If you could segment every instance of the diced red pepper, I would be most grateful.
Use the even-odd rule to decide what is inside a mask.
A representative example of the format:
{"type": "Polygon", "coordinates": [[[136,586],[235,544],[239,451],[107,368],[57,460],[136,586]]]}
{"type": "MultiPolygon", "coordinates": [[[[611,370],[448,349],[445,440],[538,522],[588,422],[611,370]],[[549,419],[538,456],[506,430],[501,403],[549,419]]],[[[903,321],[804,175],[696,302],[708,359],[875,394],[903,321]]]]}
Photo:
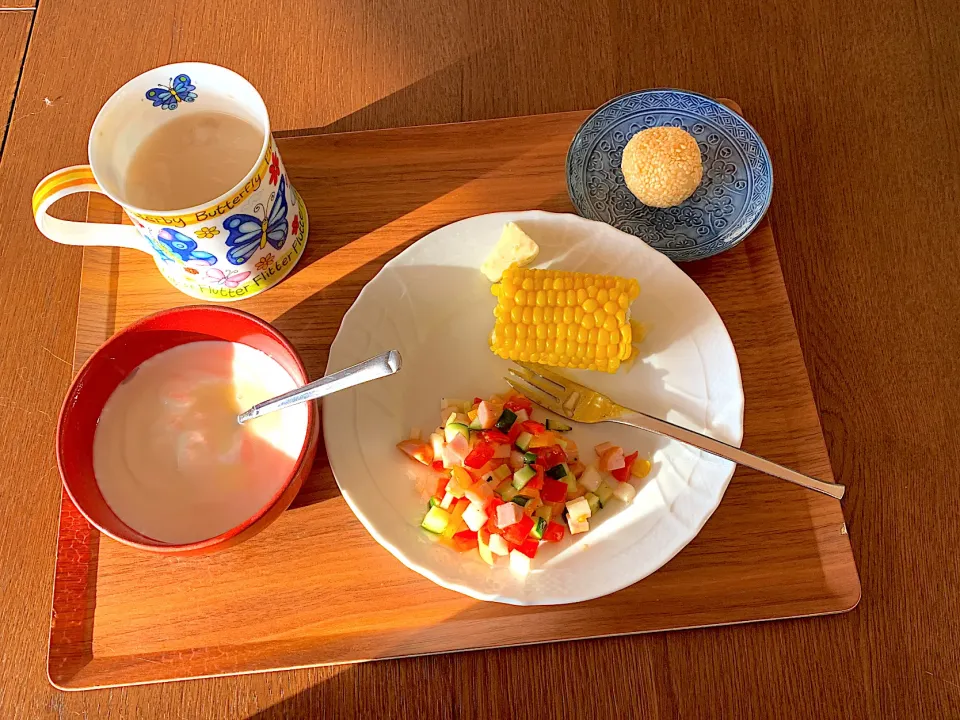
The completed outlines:
{"type": "Polygon", "coordinates": [[[503,407],[516,413],[520,410],[524,410],[529,414],[532,410],[532,402],[527,398],[520,396],[515,396],[507,400],[503,407]]]}
{"type": "Polygon", "coordinates": [[[478,469],[485,465],[493,456],[495,449],[493,445],[482,440],[476,444],[472,451],[468,454],[464,460],[464,465],[470,468],[478,469]]]}
{"type": "Polygon", "coordinates": [[[544,470],[542,466],[536,463],[531,466],[536,472],[536,475],[525,485],[524,490],[541,490],[544,485],[544,470]]]}
{"type": "Polygon", "coordinates": [[[534,558],[539,547],[539,541],[535,538],[529,537],[520,544],[517,550],[531,559],[534,558]]]}
{"type": "Polygon", "coordinates": [[[456,548],[461,552],[465,552],[474,548],[478,547],[478,541],[477,532],[466,530],[454,534],[453,539],[456,548]]]}
{"type": "Polygon", "coordinates": [[[436,494],[442,499],[446,491],[446,488],[450,480],[450,476],[444,476],[439,479],[436,494]]]}
{"type": "Polygon", "coordinates": [[[512,446],[515,442],[515,441],[524,430],[521,423],[515,422],[508,433],[508,439],[512,446]]]}
{"type": "Polygon", "coordinates": [[[509,436],[501,431],[496,429],[491,429],[482,432],[482,435],[486,441],[495,444],[506,444],[511,442],[509,436]]]}
{"type": "Polygon", "coordinates": [[[443,462],[440,460],[436,460],[432,462],[432,468],[442,473],[444,470],[443,462]]]}
{"type": "Polygon", "coordinates": [[[543,487],[540,494],[543,502],[548,503],[565,501],[567,489],[567,484],[550,478],[545,478],[543,487]]]}
{"type": "Polygon", "coordinates": [[[524,430],[532,435],[538,435],[546,432],[546,428],[543,424],[530,420],[521,423],[524,430]]]}
{"type": "Polygon", "coordinates": [[[630,477],[632,468],[638,457],[638,451],[636,451],[624,457],[624,467],[616,470],[611,470],[611,475],[620,482],[627,482],[630,477]]]}
{"type": "Polygon", "coordinates": [[[558,445],[554,445],[542,448],[537,448],[531,451],[538,456],[538,463],[547,469],[553,468],[557,465],[567,462],[567,457],[565,451],[558,445]]]}
{"type": "Polygon", "coordinates": [[[558,542],[563,539],[565,532],[565,528],[563,525],[553,522],[549,522],[544,532],[542,539],[547,542],[558,542]]]}
{"type": "Polygon", "coordinates": [[[474,405],[478,405],[483,401],[482,398],[478,397],[474,397],[473,402],[474,405]]]}
{"type": "Polygon", "coordinates": [[[534,525],[534,520],[529,516],[525,515],[516,523],[509,526],[502,532],[505,539],[517,546],[521,545],[528,536],[534,525]]]}

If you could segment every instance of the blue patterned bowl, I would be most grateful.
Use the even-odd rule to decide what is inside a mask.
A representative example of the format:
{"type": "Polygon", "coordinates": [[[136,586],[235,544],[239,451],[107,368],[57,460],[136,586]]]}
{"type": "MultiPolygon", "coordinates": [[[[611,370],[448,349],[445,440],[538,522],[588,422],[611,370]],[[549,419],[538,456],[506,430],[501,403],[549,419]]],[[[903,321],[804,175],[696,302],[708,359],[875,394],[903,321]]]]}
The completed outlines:
{"type": "Polygon", "coordinates": [[[773,176],[769,154],[759,135],[741,116],[712,99],[687,91],[661,89],[635,92],[615,98],[599,108],[578,129],[567,155],[567,181],[570,198],[580,215],[609,224],[637,237],[677,262],[704,259],[737,245],[755,228],[767,210],[772,196],[773,176]],[[661,209],[643,205],[627,188],[620,168],[622,152],[629,139],[640,130],[657,126],[680,126],[697,140],[704,162],[704,179],[691,197],[679,206],[661,209]]]}

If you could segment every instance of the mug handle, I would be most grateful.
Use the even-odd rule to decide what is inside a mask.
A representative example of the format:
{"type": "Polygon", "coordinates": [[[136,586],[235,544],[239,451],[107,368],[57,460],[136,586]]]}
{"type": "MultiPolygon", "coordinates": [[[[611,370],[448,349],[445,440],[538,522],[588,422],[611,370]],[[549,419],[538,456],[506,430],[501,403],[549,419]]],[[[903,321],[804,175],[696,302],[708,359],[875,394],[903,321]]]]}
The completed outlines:
{"type": "Polygon", "coordinates": [[[66,221],[49,215],[47,211],[52,204],[66,196],[80,192],[104,192],[96,181],[89,165],[78,165],[55,171],[43,179],[35,189],[32,202],[35,221],[39,230],[48,238],[62,244],[121,247],[134,249],[151,254],[136,228],[119,224],[66,221]]]}

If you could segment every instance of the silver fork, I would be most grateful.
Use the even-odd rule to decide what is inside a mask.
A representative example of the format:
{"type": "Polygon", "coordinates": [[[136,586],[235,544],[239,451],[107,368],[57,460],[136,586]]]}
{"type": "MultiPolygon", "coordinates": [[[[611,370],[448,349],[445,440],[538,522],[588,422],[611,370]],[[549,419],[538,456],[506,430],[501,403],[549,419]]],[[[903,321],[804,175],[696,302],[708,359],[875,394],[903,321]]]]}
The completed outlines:
{"type": "Polygon", "coordinates": [[[535,403],[574,422],[591,423],[608,421],[633,427],[683,442],[699,449],[837,499],[842,499],[846,486],[816,479],[746,452],[730,445],[701,434],[617,404],[605,395],[565,378],[541,366],[524,363],[516,363],[520,368],[508,370],[514,378],[504,378],[512,387],[535,403]]]}

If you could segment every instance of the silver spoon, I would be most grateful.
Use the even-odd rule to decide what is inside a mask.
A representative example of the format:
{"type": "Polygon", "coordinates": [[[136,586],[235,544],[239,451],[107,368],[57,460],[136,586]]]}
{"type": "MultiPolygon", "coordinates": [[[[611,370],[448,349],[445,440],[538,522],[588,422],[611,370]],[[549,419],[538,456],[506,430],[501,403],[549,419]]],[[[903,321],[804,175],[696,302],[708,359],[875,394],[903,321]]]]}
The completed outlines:
{"type": "Polygon", "coordinates": [[[401,368],[401,357],[398,351],[392,350],[345,369],[331,374],[281,395],[257,404],[238,416],[238,422],[242,423],[265,414],[321,397],[367,382],[394,374],[401,368]]]}

